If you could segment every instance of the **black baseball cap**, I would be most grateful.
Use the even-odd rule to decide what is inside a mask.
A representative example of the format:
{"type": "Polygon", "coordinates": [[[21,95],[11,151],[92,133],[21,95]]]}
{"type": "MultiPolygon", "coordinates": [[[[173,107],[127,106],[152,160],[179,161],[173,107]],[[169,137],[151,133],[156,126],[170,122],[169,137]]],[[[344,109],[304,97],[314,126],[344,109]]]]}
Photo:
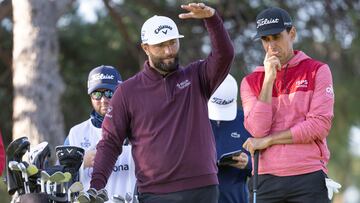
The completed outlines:
{"type": "Polygon", "coordinates": [[[264,36],[272,35],[277,34],[281,32],[287,28],[292,27],[292,20],[288,12],[283,9],[275,7],[271,7],[264,10],[257,15],[256,19],[256,23],[257,33],[252,39],[256,40],[264,36]]]}

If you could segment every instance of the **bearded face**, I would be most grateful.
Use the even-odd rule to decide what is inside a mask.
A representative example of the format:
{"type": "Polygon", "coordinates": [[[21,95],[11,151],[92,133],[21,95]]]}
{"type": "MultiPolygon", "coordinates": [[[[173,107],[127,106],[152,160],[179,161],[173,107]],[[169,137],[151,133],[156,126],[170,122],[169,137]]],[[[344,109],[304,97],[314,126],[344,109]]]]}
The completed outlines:
{"type": "Polygon", "coordinates": [[[158,44],[150,45],[146,44],[142,44],[142,47],[148,56],[149,61],[151,66],[162,74],[166,74],[174,71],[177,69],[179,62],[178,52],[179,50],[179,40],[177,39],[172,39],[158,44]]]}
{"type": "Polygon", "coordinates": [[[153,55],[150,54],[150,59],[155,67],[153,67],[164,72],[168,73],[172,72],[177,69],[179,63],[179,59],[178,54],[170,56],[168,56],[165,58],[161,57],[157,57],[153,55]]]}

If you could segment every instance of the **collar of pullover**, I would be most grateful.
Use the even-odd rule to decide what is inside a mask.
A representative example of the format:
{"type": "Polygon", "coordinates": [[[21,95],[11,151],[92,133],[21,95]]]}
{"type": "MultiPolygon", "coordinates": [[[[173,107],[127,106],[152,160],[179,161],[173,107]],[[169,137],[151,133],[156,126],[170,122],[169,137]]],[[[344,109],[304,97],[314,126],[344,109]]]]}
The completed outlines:
{"type": "Polygon", "coordinates": [[[154,80],[160,80],[173,74],[178,71],[179,71],[179,66],[177,66],[177,69],[171,73],[170,73],[165,76],[161,74],[157,71],[154,68],[150,67],[149,62],[147,59],[144,64],[144,70],[143,70],[146,76],[147,76],[151,79],[154,80]]]}

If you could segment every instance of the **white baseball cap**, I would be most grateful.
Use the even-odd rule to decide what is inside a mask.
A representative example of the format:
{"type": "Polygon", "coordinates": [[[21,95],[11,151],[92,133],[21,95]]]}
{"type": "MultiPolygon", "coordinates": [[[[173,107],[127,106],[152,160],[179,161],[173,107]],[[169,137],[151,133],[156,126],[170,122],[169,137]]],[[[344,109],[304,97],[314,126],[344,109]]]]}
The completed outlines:
{"type": "Polygon", "coordinates": [[[147,44],[152,45],[162,43],[162,42],[178,38],[183,38],[184,36],[179,34],[178,29],[174,21],[168,17],[155,15],[147,20],[146,20],[141,29],[141,39],[143,44],[147,44]]]}
{"type": "Polygon", "coordinates": [[[213,94],[209,100],[208,103],[208,111],[210,120],[225,121],[230,121],[235,119],[236,118],[237,110],[237,103],[238,85],[234,77],[229,74],[228,74],[224,81],[221,84],[213,94]]]}

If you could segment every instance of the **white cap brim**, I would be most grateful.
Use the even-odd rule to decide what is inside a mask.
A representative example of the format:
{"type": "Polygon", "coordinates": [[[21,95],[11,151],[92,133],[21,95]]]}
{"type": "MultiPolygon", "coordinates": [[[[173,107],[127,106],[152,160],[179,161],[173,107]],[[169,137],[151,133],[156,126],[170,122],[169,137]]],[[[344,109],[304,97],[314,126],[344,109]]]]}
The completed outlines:
{"type": "Polygon", "coordinates": [[[236,117],[237,109],[237,105],[236,101],[228,105],[222,107],[215,103],[211,103],[211,102],[208,103],[208,107],[209,111],[208,110],[209,118],[209,119],[219,121],[230,121],[235,119],[236,117]]]}
{"type": "Polygon", "coordinates": [[[162,43],[163,42],[174,39],[182,38],[185,36],[181,35],[176,35],[178,36],[173,36],[165,37],[160,39],[154,40],[147,40],[149,41],[143,44],[146,44],[153,45],[162,43]]]}

